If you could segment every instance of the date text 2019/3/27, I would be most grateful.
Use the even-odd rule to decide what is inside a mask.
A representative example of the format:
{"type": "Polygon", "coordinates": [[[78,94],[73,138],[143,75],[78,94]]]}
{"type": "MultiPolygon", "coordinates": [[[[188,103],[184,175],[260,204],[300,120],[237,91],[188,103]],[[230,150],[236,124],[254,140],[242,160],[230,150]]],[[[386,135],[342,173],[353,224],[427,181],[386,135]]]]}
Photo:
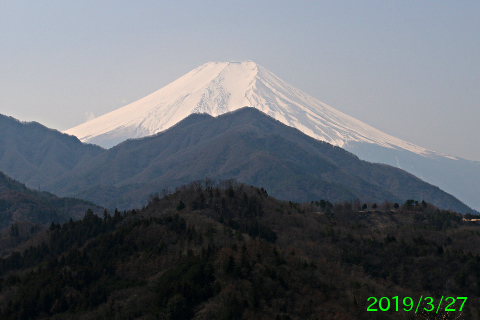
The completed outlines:
{"type": "Polygon", "coordinates": [[[420,296],[417,304],[411,297],[405,297],[402,299],[397,296],[393,297],[382,297],[378,299],[375,297],[370,297],[366,300],[370,303],[366,311],[389,311],[389,310],[410,312],[415,308],[415,313],[423,310],[427,312],[453,312],[457,311],[461,312],[468,297],[446,297],[442,296],[436,305],[434,298],[420,296]],[[461,304],[458,308],[457,299],[461,304]]]}

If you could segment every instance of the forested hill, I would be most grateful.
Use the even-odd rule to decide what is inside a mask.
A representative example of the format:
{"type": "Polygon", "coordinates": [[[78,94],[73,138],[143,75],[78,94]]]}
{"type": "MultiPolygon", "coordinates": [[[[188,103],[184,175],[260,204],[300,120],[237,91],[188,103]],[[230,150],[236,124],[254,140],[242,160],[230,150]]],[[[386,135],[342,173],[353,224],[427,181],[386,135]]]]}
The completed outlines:
{"type": "Polygon", "coordinates": [[[89,200],[108,208],[132,208],[144,206],[149,195],[164,187],[173,188],[192,181],[209,177],[221,180],[232,178],[250,185],[267,188],[276,198],[301,202],[324,198],[334,202],[359,198],[365,201],[379,202],[386,200],[401,202],[413,198],[421,198],[442,208],[454,210],[463,213],[474,213],[472,209],[451,195],[402,170],[386,165],[369,163],[340,148],[310,137],[253,108],[244,108],[215,118],[204,114],[193,114],[169,129],[154,136],[126,141],[102,153],[90,161],[77,166],[69,172],[44,186],[54,193],[63,196],[71,196],[89,200]]]}
{"type": "Polygon", "coordinates": [[[96,212],[100,212],[102,208],[92,203],[84,200],[69,198],[60,198],[50,193],[37,191],[26,187],[25,185],[9,177],[0,171],[0,230],[10,226],[16,222],[27,222],[33,225],[39,225],[40,229],[43,224],[50,224],[52,221],[57,222],[64,222],[71,218],[76,219],[82,218],[86,210],[90,208],[96,212]]]}
{"type": "MultiPolygon", "coordinates": [[[[441,210],[425,202],[410,200],[404,203],[349,203],[335,204],[322,200],[303,205],[273,198],[264,190],[229,181],[219,182],[205,180],[188,184],[169,194],[153,197],[145,208],[124,212],[105,212],[101,218],[88,211],[83,220],[51,225],[44,242],[0,260],[0,319],[25,319],[34,318],[77,319],[132,318],[155,319],[410,319],[415,316],[414,311],[367,312],[370,297],[411,297],[415,302],[421,297],[469,297],[461,313],[456,312],[455,319],[478,319],[480,288],[480,224],[464,220],[460,214],[441,210]]],[[[460,304],[450,306],[459,310],[460,304]]],[[[444,316],[442,309],[436,316],[444,316]]]]}

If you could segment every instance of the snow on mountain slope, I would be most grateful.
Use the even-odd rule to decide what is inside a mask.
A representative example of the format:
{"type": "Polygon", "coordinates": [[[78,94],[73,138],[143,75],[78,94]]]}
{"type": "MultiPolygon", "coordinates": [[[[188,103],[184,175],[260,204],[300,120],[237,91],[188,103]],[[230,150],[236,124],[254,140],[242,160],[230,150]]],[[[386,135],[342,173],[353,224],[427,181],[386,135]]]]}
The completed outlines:
{"type": "Polygon", "coordinates": [[[428,157],[436,155],[447,156],[412,144],[384,133],[325,104],[288,84],[264,68],[251,61],[245,62],[209,62],[195,69],[161,89],[135,102],[70,129],[64,132],[77,136],[82,142],[93,143],[105,147],[111,147],[129,138],[138,138],[154,134],[169,128],[192,113],[205,113],[216,116],[247,106],[256,108],[271,116],[285,124],[296,128],[308,135],[344,148],[350,142],[364,142],[395,149],[406,150],[428,157]]]}

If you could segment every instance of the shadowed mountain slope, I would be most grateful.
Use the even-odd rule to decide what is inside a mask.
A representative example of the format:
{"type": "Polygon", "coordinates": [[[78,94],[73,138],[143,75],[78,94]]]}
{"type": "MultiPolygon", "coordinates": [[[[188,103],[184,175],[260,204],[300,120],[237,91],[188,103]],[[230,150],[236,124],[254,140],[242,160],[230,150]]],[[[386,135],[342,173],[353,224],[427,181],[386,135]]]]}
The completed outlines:
{"type": "Polygon", "coordinates": [[[79,164],[70,172],[46,186],[56,194],[80,197],[110,207],[144,206],[150,194],[165,187],[175,187],[190,181],[204,178],[225,179],[233,178],[243,182],[268,189],[277,198],[298,201],[308,201],[324,198],[334,202],[359,198],[363,201],[380,202],[387,200],[400,202],[410,198],[428,201],[442,208],[452,209],[461,212],[473,211],[456,198],[402,170],[386,165],[374,164],[359,160],[356,156],[340,148],[307,136],[296,129],[289,127],[253,108],[245,108],[215,118],[204,114],[193,114],[171,128],[154,136],[133,140],[128,140],[104,152],[91,161],[79,164]]]}
{"type": "Polygon", "coordinates": [[[53,221],[58,222],[66,221],[70,218],[78,219],[82,217],[88,209],[92,209],[93,211],[100,212],[101,208],[93,203],[84,200],[69,198],[59,198],[48,192],[39,192],[28,188],[23,184],[11,178],[0,172],[0,229],[8,227],[15,222],[22,222],[27,221],[31,223],[49,224],[53,221]]]}
{"type": "Polygon", "coordinates": [[[43,189],[44,183],[70,171],[80,163],[90,160],[105,150],[97,146],[82,143],[75,137],[48,128],[36,122],[21,122],[11,117],[0,115],[0,170],[9,176],[25,184],[29,187],[36,189],[43,189]]]}

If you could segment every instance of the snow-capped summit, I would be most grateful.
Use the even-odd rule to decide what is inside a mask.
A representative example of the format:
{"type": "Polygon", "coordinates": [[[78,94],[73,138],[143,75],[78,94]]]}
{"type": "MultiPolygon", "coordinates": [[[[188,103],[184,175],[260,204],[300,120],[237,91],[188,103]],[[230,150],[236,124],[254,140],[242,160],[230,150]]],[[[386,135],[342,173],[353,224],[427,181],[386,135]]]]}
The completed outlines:
{"type": "Polygon", "coordinates": [[[105,147],[110,147],[129,138],[138,138],[154,134],[169,128],[192,113],[205,113],[216,116],[247,106],[256,108],[287,125],[294,127],[315,138],[342,147],[351,142],[366,142],[390,148],[404,149],[426,156],[434,152],[386,134],[327,105],[288,84],[261,66],[251,61],[243,62],[209,62],[195,69],[161,89],[135,102],[70,129],[64,132],[77,136],[81,141],[96,144],[105,147]]]}

